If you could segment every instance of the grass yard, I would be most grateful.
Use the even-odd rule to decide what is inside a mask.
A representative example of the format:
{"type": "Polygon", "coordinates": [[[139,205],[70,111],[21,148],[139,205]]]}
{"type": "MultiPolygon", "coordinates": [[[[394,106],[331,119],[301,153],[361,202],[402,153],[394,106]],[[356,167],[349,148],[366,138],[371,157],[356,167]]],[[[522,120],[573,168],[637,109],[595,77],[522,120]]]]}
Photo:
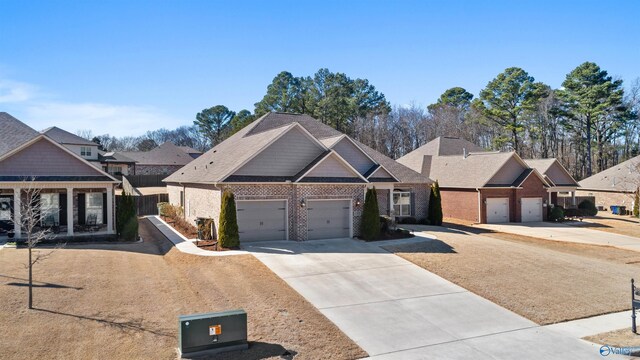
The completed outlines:
{"type": "Polygon", "coordinates": [[[215,357],[219,359],[278,359],[287,349],[298,359],[353,359],[368,355],[303,298],[251,255],[224,257],[200,257],[180,253],[146,220],[141,220],[140,232],[145,242],[140,244],[69,245],[35,267],[34,310],[27,310],[26,270],[23,266],[27,255],[25,249],[1,249],[0,255],[0,359],[85,359],[98,358],[121,359],[176,359],[178,315],[241,308],[247,310],[250,350],[215,357]]]}
{"type": "Polygon", "coordinates": [[[581,226],[603,231],[640,238],[640,219],[629,216],[622,216],[616,215],[606,212],[599,212],[597,216],[586,218],[582,223],[576,224],[581,226]]]}
{"type": "Polygon", "coordinates": [[[640,252],[628,251],[610,247],[552,241],[489,231],[458,224],[445,223],[444,227],[416,226],[416,230],[422,230],[437,236],[437,241],[386,247],[390,251],[477,294],[540,324],[548,324],[630,309],[630,278],[640,276],[640,252]]]}
{"type": "MultiPolygon", "coordinates": [[[[609,332],[590,336],[583,339],[597,344],[604,345],[608,345],[614,347],[633,347],[640,348],[640,335],[634,334],[631,330],[629,326],[627,328],[609,332]]],[[[636,351],[631,355],[636,356],[640,356],[640,351],[636,351]]]]}

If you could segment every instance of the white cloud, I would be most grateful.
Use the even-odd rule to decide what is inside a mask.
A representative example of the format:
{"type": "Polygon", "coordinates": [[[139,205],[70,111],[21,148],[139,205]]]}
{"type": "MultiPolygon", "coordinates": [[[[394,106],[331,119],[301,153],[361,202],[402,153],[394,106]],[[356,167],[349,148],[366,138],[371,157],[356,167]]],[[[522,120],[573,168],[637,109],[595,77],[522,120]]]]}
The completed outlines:
{"type": "Polygon", "coordinates": [[[57,126],[73,133],[79,130],[91,130],[95,135],[108,134],[116,136],[136,136],[144,134],[146,131],[153,130],[163,127],[171,129],[187,123],[184,119],[177,119],[167,114],[160,109],[150,106],[117,105],[99,102],[82,102],[76,103],[55,100],[38,92],[36,86],[27,83],[0,79],[0,111],[15,111],[18,118],[32,127],[39,130],[52,126],[57,126]]]}
{"type": "Polygon", "coordinates": [[[23,102],[31,99],[35,96],[36,92],[36,87],[30,84],[8,80],[0,79],[0,104],[5,103],[10,103],[23,102]]]}
{"type": "Polygon", "coordinates": [[[74,103],[52,102],[43,102],[26,106],[26,113],[27,119],[40,123],[44,121],[52,126],[56,126],[75,133],[78,130],[89,129],[96,135],[108,133],[112,135],[121,136],[131,135],[135,136],[140,135],[149,130],[154,130],[161,127],[174,128],[180,125],[184,122],[163,114],[160,110],[153,107],[135,106],[126,106],[97,103],[74,103]]]}

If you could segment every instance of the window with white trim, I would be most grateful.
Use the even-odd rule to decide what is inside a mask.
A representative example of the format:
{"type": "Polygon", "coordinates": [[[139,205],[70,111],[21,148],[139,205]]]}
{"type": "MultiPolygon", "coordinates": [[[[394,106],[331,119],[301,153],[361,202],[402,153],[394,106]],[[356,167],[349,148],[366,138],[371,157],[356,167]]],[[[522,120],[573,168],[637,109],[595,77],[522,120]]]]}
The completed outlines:
{"type": "Polygon", "coordinates": [[[80,153],[81,151],[81,156],[86,157],[91,157],[92,155],[92,148],[88,146],[81,146],[80,153]]]}
{"type": "Polygon", "coordinates": [[[393,210],[395,216],[411,216],[411,193],[407,191],[393,191],[393,210]]]}
{"type": "Polygon", "coordinates": [[[59,193],[40,193],[40,218],[42,226],[59,226],[59,193]]]}
{"type": "Polygon", "coordinates": [[[103,193],[88,193],[85,195],[86,199],[86,215],[85,213],[87,223],[95,223],[96,225],[103,224],[103,193]]]}

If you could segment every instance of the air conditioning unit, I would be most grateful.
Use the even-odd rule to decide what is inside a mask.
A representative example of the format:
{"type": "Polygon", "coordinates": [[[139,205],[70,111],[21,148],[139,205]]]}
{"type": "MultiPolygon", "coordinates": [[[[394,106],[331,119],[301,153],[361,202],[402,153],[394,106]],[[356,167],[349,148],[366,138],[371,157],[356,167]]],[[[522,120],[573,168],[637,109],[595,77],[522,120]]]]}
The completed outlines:
{"type": "Polygon", "coordinates": [[[243,350],[248,348],[247,335],[247,313],[243,310],[231,310],[233,311],[217,312],[179,316],[179,348],[180,352],[183,357],[194,357],[223,352],[239,350],[243,350]]]}

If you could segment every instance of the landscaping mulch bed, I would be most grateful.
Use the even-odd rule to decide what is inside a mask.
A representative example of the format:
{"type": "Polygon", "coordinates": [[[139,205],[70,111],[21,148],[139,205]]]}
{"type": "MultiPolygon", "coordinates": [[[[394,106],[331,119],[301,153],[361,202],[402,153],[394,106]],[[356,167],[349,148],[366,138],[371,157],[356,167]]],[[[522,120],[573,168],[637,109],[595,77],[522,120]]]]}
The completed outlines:
{"type": "Polygon", "coordinates": [[[181,253],[146,219],[140,221],[140,233],[145,242],[132,244],[79,245],[55,251],[50,257],[35,265],[34,310],[27,310],[26,270],[23,266],[28,256],[25,249],[1,249],[0,254],[0,332],[0,359],[175,359],[178,343],[177,317],[181,315],[242,308],[248,313],[249,350],[218,355],[215,359],[279,359],[287,351],[295,355],[295,359],[355,359],[368,355],[302,297],[251,255],[212,257],[197,256],[181,253]]]}
{"type": "Polygon", "coordinates": [[[197,229],[194,228],[196,227],[190,227],[180,226],[180,223],[177,222],[173,219],[169,217],[161,216],[162,220],[164,221],[177,231],[188,239],[194,239],[198,237],[197,229]]]}
{"type": "Polygon", "coordinates": [[[479,295],[540,324],[548,324],[630,309],[629,292],[630,280],[640,272],[640,253],[611,247],[545,240],[512,234],[499,233],[476,228],[470,228],[459,223],[445,227],[421,226],[417,228],[437,236],[437,240],[414,244],[386,246],[385,248],[410,261],[479,295]]]}

